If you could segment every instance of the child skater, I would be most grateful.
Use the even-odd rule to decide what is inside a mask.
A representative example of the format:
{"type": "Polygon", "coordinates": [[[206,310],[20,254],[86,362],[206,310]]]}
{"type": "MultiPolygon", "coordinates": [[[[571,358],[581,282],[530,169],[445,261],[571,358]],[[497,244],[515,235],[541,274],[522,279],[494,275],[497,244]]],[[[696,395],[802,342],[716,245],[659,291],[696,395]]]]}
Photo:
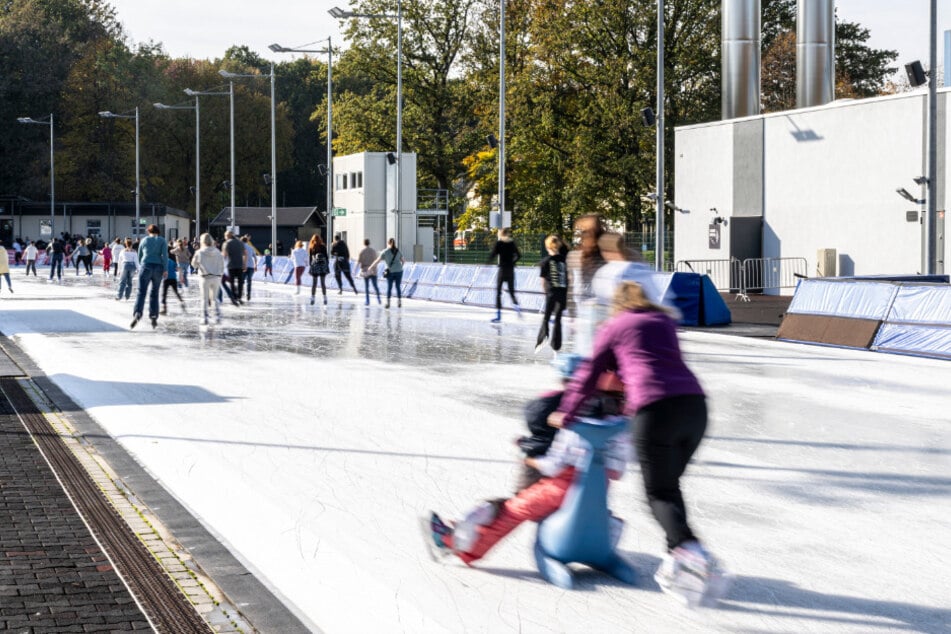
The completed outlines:
{"type": "MultiPolygon", "coordinates": [[[[496,544],[524,521],[540,522],[558,509],[574,479],[576,467],[585,464],[590,446],[573,431],[553,430],[551,445],[546,447],[547,433],[540,430],[531,437],[523,437],[518,443],[528,455],[524,459],[525,470],[518,485],[526,484],[513,498],[484,501],[468,512],[463,519],[451,526],[443,521],[438,514],[432,513],[429,526],[436,551],[444,555],[453,554],[469,565],[481,558],[496,544]]],[[[630,434],[620,433],[610,440],[603,451],[606,471],[610,480],[620,479],[631,456],[630,434]]],[[[543,396],[525,411],[534,418],[540,411],[557,405],[556,399],[560,400],[560,393],[550,393],[543,396]]],[[[620,530],[615,530],[614,540],[620,536],[620,530]]],[[[590,410],[591,414],[600,414],[601,410],[590,410]]]]}
{"type": "Polygon", "coordinates": [[[537,339],[535,351],[537,354],[551,335],[550,345],[555,352],[560,351],[562,342],[562,326],[561,322],[562,314],[567,305],[568,287],[568,279],[565,253],[562,249],[563,243],[557,235],[549,235],[544,242],[549,255],[539,263],[540,275],[545,293],[545,308],[537,339]],[[554,317],[553,330],[549,333],[549,320],[554,317]]]}
{"type": "Polygon", "coordinates": [[[175,253],[173,248],[169,248],[167,262],[167,276],[163,282],[162,295],[162,306],[160,314],[167,315],[167,298],[168,290],[171,288],[180,302],[183,314],[185,311],[185,304],[183,299],[178,290],[178,265],[175,253]]]}

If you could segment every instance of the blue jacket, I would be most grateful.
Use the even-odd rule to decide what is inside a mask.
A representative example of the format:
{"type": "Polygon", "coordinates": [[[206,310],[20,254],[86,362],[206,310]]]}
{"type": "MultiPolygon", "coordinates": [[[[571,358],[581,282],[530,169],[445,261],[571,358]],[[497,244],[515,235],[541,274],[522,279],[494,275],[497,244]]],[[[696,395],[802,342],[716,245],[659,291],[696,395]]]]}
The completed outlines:
{"type": "Polygon", "coordinates": [[[167,259],[168,245],[164,237],[154,235],[150,235],[140,241],[138,249],[138,254],[140,265],[147,265],[151,264],[160,265],[163,269],[167,268],[167,259]]]}

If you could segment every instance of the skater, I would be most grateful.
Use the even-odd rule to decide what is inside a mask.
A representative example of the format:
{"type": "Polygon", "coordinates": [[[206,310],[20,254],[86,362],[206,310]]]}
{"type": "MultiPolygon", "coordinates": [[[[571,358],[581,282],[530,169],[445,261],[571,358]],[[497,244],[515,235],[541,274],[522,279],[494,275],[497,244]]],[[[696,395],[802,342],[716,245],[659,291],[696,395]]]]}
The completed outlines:
{"type": "Polygon", "coordinates": [[[246,267],[244,273],[244,280],[246,301],[250,301],[251,297],[251,289],[253,277],[256,270],[257,262],[256,252],[250,241],[250,237],[246,235],[241,239],[246,251],[246,267]]]}
{"type": "Polygon", "coordinates": [[[112,266],[112,250],[110,245],[108,243],[102,247],[101,254],[103,262],[103,270],[104,276],[108,276],[111,270],[112,266]]]}
{"type": "Polygon", "coordinates": [[[696,378],[683,361],[677,337],[674,311],[649,300],[640,284],[624,280],[615,291],[613,313],[596,334],[592,357],[572,378],[557,412],[548,417],[552,426],[569,426],[594,390],[600,374],[607,370],[616,370],[625,387],[625,413],[632,416],[634,437],[648,503],[652,513],[665,532],[667,551],[654,577],[664,591],[679,595],[692,604],[705,600],[715,600],[724,593],[729,579],[720,569],[716,560],[703,546],[688,523],[686,509],[680,488],[680,478],[701,441],[707,425],[707,411],[704,392],[696,378]]]}
{"type": "Polygon", "coordinates": [[[239,304],[242,303],[244,280],[244,272],[247,266],[247,253],[244,245],[240,240],[236,238],[233,232],[229,230],[225,235],[226,240],[222,247],[222,254],[227,260],[228,276],[230,280],[230,287],[231,293],[236,299],[239,304]]]}
{"type": "Polygon", "coordinates": [[[398,249],[394,238],[388,238],[388,248],[381,252],[371,266],[378,265],[381,261],[385,264],[384,277],[387,281],[387,301],[384,308],[389,309],[393,286],[396,285],[398,307],[401,307],[401,286],[404,260],[398,249]]]}
{"type": "Polygon", "coordinates": [[[119,266],[119,255],[125,247],[124,243],[117,236],[110,247],[111,253],[111,258],[113,265],[112,273],[114,278],[118,276],[119,266]]]}
{"type": "Polygon", "coordinates": [[[90,251],[90,250],[86,243],[83,239],[79,239],[74,250],[72,251],[71,255],[75,268],[76,276],[80,276],[80,266],[86,266],[86,258],[90,251]]]}
{"type": "Polygon", "coordinates": [[[359,294],[355,286],[350,269],[350,254],[346,242],[342,240],[341,234],[337,233],[334,237],[334,241],[331,246],[330,255],[334,262],[334,274],[338,289],[338,294],[343,294],[342,280],[341,276],[345,277],[350,284],[355,294],[359,294]]]}
{"type": "Polygon", "coordinates": [[[29,276],[31,269],[35,278],[37,276],[36,269],[36,262],[38,255],[38,250],[35,245],[34,241],[30,241],[24,252],[26,264],[26,270],[25,275],[29,276]]]}
{"type": "Polygon", "coordinates": [[[63,263],[65,252],[65,247],[60,238],[54,238],[52,242],[47,248],[51,263],[49,279],[52,283],[55,274],[57,278],[58,282],[62,282],[63,263]]]}
{"type": "Polygon", "coordinates": [[[539,265],[543,288],[545,292],[545,308],[536,343],[535,353],[540,350],[551,335],[550,347],[556,352],[561,349],[562,341],[562,326],[561,322],[562,314],[567,305],[568,281],[565,256],[561,248],[564,244],[557,235],[551,235],[547,237],[545,243],[548,256],[541,261],[539,265]],[[553,328],[549,333],[549,319],[554,318],[553,328]]]}
{"type": "Polygon", "coordinates": [[[370,241],[367,237],[364,241],[364,247],[359,254],[357,259],[359,272],[358,275],[364,279],[366,298],[365,305],[370,305],[370,284],[372,283],[376,296],[378,304],[382,303],[377,278],[378,267],[374,263],[379,254],[370,246],[370,241]]]}
{"type": "Polygon", "coordinates": [[[138,280],[138,290],[133,312],[133,319],[129,328],[134,328],[142,317],[147,293],[149,294],[149,316],[153,329],[157,326],[159,311],[159,287],[167,274],[167,263],[168,243],[161,235],[157,225],[151,223],[147,228],[147,236],[139,242],[138,257],[140,266],[138,280]]]}
{"type": "Polygon", "coordinates": [[[134,277],[138,269],[138,255],[133,248],[133,243],[131,238],[126,238],[124,248],[119,254],[116,260],[117,266],[121,267],[122,273],[117,293],[116,300],[126,299],[130,299],[134,277]]]}
{"type": "MultiPolygon", "coordinates": [[[[468,565],[481,558],[496,544],[524,521],[540,522],[558,509],[574,479],[576,469],[588,461],[589,445],[574,432],[563,429],[558,431],[546,453],[524,458],[524,464],[539,474],[539,478],[511,498],[502,500],[490,500],[480,503],[466,514],[463,519],[452,526],[446,524],[436,512],[431,515],[429,526],[435,546],[443,554],[453,553],[468,565]]],[[[629,435],[621,432],[608,442],[602,455],[608,476],[612,480],[621,479],[631,455],[629,435]]]]}
{"type": "Polygon", "coordinates": [[[184,238],[180,238],[177,242],[172,252],[176,262],[177,274],[182,286],[188,288],[188,271],[192,254],[189,251],[187,242],[184,238]]]}
{"type": "Polygon", "coordinates": [[[323,297],[323,304],[327,305],[327,295],[325,281],[326,275],[329,274],[329,261],[326,246],[319,234],[314,234],[310,239],[308,251],[310,271],[309,272],[312,279],[312,283],[310,304],[314,306],[317,284],[319,279],[323,297]]]}
{"type": "Polygon", "coordinates": [[[179,266],[173,248],[169,248],[167,263],[167,275],[162,286],[162,297],[161,302],[162,306],[160,314],[167,315],[167,298],[168,290],[171,288],[180,302],[182,308],[182,312],[185,313],[185,304],[178,288],[178,274],[179,266]]]}
{"type": "Polygon", "coordinates": [[[594,297],[592,285],[595,273],[606,263],[599,245],[599,240],[606,230],[603,218],[597,214],[589,214],[580,217],[575,221],[574,226],[576,245],[574,249],[570,251],[566,260],[569,272],[569,286],[571,290],[571,314],[575,315],[580,302],[586,299],[594,297]]]}
{"type": "Polygon", "coordinates": [[[224,271],[224,258],[216,247],[213,239],[209,233],[201,234],[199,241],[201,248],[196,251],[191,261],[191,265],[199,276],[200,303],[203,326],[208,324],[210,309],[215,308],[216,324],[222,318],[218,296],[221,285],[221,278],[224,271]]]}
{"type": "Polygon", "coordinates": [[[515,294],[514,286],[515,280],[515,266],[521,257],[520,251],[512,238],[511,228],[506,227],[499,230],[498,238],[488,259],[488,263],[492,263],[498,257],[498,264],[496,299],[496,315],[491,321],[495,323],[501,322],[502,294],[503,283],[507,284],[509,293],[516,313],[521,314],[521,310],[515,294]]]}
{"type": "Polygon", "coordinates": [[[302,240],[297,240],[290,255],[290,259],[293,265],[293,273],[295,277],[296,290],[295,294],[300,294],[301,281],[304,271],[308,264],[308,255],[307,251],[302,240]]]}
{"type": "Polygon", "coordinates": [[[23,253],[23,247],[19,238],[16,238],[13,243],[12,246],[14,253],[14,266],[20,266],[22,261],[23,253]]]}
{"type": "Polygon", "coordinates": [[[273,259],[271,250],[270,245],[264,250],[264,271],[263,276],[265,280],[270,276],[272,282],[274,281],[273,272],[273,259]]]}
{"type": "Polygon", "coordinates": [[[9,255],[4,246],[0,242],[0,276],[4,277],[6,281],[8,290],[13,293],[11,282],[10,274],[9,255]]]}

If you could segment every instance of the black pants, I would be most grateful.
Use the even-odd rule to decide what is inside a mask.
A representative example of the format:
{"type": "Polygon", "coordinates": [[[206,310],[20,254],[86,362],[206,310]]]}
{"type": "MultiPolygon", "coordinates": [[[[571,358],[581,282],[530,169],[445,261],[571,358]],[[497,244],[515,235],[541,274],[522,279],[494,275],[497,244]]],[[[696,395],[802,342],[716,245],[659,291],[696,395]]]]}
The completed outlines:
{"type": "Polygon", "coordinates": [[[342,281],[341,276],[345,277],[349,282],[354,292],[357,292],[353,278],[350,269],[349,261],[344,260],[343,263],[339,260],[335,262],[334,272],[335,280],[339,290],[343,291],[342,281]]]}
{"type": "Polygon", "coordinates": [[[244,280],[244,269],[240,268],[234,269],[229,268],[228,272],[230,280],[230,288],[232,296],[238,300],[243,296],[244,280]]]}
{"type": "Polygon", "coordinates": [[[502,306],[502,293],[503,283],[507,283],[508,287],[508,291],[512,301],[513,305],[518,305],[514,290],[515,273],[513,268],[505,268],[501,267],[498,269],[497,282],[496,305],[497,310],[501,310],[502,306]]]}
{"type": "Polygon", "coordinates": [[[703,437],[707,423],[707,409],[703,395],[687,395],[668,398],[648,405],[639,410],[634,417],[634,439],[640,464],[647,500],[653,515],[665,532],[668,550],[675,548],[684,542],[695,538],[687,520],[686,510],[679,483],[680,478],[703,437]]]}
{"type": "Polygon", "coordinates": [[[323,295],[326,296],[326,290],[325,279],[326,275],[312,276],[312,285],[311,294],[313,298],[316,294],[316,291],[318,283],[318,279],[323,295]]]}
{"type": "Polygon", "coordinates": [[[163,281],[162,296],[162,305],[165,306],[167,301],[168,290],[171,288],[180,302],[184,302],[180,294],[178,288],[178,284],[176,279],[166,279],[163,281]]]}
{"type": "Polygon", "coordinates": [[[538,345],[542,344],[549,335],[549,320],[554,314],[554,323],[552,328],[550,341],[552,349],[556,351],[560,350],[562,342],[562,329],[561,320],[562,314],[566,307],[567,301],[567,288],[551,288],[546,294],[545,311],[538,335],[537,342],[538,345]]]}

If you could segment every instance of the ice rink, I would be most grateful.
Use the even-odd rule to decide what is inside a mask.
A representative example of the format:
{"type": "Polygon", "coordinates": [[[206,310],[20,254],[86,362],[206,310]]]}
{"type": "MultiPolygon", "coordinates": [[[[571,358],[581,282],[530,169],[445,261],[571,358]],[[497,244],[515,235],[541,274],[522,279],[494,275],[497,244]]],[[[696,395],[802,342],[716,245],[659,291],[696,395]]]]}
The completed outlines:
{"type": "Polygon", "coordinates": [[[651,577],[664,548],[660,531],[646,509],[637,465],[609,490],[611,508],[628,523],[619,548],[641,575],[635,588],[593,571],[580,573],[580,589],[563,591],[541,580],[531,554],[535,526],[523,526],[474,568],[430,561],[416,519],[432,508],[451,518],[479,499],[510,493],[517,453],[511,439],[523,432],[522,407],[527,399],[558,384],[548,350],[533,354],[539,315],[505,313],[501,327],[490,326],[488,309],[407,300],[401,309],[364,305],[362,296],[330,294],[327,308],[286,286],[255,282],[253,300],[242,308],[225,305],[222,325],[199,329],[196,287],[186,290],[187,316],[174,300],[154,332],[146,321],[130,332],[131,302],[116,302],[111,278],[67,276],[61,286],[12,271],[15,294],[0,291],[0,328],[259,577],[317,632],[629,633],[634,632],[951,632],[951,362],[774,342],[706,332],[681,332],[686,357],[708,392],[711,420],[707,435],[683,483],[694,528],[738,579],[720,608],[689,611],[661,592],[651,577]]]}

